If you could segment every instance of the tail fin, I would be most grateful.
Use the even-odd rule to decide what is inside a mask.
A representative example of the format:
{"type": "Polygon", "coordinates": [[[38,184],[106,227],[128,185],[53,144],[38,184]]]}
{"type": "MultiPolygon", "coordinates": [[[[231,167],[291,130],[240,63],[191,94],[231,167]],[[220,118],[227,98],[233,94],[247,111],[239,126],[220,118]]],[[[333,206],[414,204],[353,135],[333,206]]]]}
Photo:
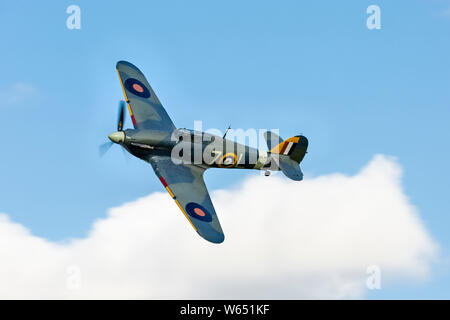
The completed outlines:
{"type": "Polygon", "coordinates": [[[298,163],[302,161],[307,151],[308,143],[307,138],[301,135],[295,136],[283,141],[279,136],[272,132],[269,131],[264,134],[271,153],[273,153],[287,156],[298,163]]]}
{"type": "Polygon", "coordinates": [[[265,133],[264,131],[264,137],[265,139],[269,150],[273,149],[276,146],[283,142],[283,139],[280,137],[275,133],[270,131],[266,131],[265,133]]]}
{"type": "Polygon", "coordinates": [[[275,154],[279,154],[279,166],[285,175],[290,178],[297,181],[302,180],[303,174],[300,169],[299,164],[303,159],[307,151],[308,146],[308,142],[307,138],[301,135],[295,136],[283,141],[279,136],[272,132],[269,131],[265,133],[265,137],[266,141],[271,153],[275,154]]]}

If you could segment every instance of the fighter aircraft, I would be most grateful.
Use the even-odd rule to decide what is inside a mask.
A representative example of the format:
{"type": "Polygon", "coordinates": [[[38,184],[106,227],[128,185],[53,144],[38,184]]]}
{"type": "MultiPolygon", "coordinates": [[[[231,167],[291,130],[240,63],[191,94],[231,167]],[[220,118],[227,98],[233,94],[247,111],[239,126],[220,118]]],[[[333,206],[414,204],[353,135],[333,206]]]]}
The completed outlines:
{"type": "Polygon", "coordinates": [[[267,131],[264,135],[270,152],[259,150],[219,136],[183,128],[177,129],[141,71],[131,63],[124,61],[119,61],[116,66],[125,98],[119,105],[119,117],[116,132],[109,134],[110,144],[102,147],[103,154],[113,142],[121,146],[134,156],[151,164],[156,175],[181,211],[200,236],[213,243],[220,243],[224,241],[224,235],[203,178],[204,172],[209,168],[234,168],[264,170],[267,176],[272,171],[281,171],[289,178],[298,181],[304,179],[299,165],[307,151],[308,139],[300,134],[283,141],[275,132],[267,131]],[[127,105],[134,128],[123,130],[125,105],[127,105]]]}

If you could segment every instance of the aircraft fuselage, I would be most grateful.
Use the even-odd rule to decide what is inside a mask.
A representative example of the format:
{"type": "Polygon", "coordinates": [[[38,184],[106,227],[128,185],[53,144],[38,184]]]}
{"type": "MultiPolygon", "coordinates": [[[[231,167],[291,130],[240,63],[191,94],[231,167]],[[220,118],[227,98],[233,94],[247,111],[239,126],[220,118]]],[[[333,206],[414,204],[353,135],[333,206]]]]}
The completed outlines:
{"type": "Polygon", "coordinates": [[[177,129],[171,135],[164,132],[152,130],[140,130],[128,129],[124,131],[124,139],[121,143],[131,154],[143,160],[148,162],[150,157],[154,155],[160,155],[171,156],[172,162],[176,163],[190,164],[210,168],[231,168],[246,169],[269,170],[275,171],[280,170],[277,164],[277,154],[272,154],[264,150],[260,150],[243,144],[214,135],[208,133],[183,129],[177,129]]]}

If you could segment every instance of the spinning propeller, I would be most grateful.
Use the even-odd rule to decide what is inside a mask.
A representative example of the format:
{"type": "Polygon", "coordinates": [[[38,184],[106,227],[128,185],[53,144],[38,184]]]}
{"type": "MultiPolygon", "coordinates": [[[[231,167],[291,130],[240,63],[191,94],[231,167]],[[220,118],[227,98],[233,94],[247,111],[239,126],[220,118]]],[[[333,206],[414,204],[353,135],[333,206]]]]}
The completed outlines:
{"type": "Polygon", "coordinates": [[[119,100],[119,112],[117,126],[117,131],[112,133],[108,136],[111,141],[105,143],[99,146],[99,152],[100,156],[103,156],[111,147],[114,143],[120,144],[124,141],[125,137],[125,133],[123,132],[123,128],[125,117],[125,105],[126,105],[125,101],[121,100],[120,102],[119,100]]]}

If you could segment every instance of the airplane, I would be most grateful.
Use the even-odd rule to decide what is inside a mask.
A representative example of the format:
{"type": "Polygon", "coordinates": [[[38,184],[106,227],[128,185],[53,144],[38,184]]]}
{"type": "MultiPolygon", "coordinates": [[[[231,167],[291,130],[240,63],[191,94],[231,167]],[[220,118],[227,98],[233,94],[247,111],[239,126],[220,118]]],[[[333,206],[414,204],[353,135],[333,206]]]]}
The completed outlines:
{"type": "Polygon", "coordinates": [[[104,153],[114,143],[118,144],[134,156],[149,163],[162,184],[191,225],[200,236],[213,243],[220,243],[224,241],[224,234],[203,178],[204,172],[210,168],[239,169],[249,169],[264,170],[267,177],[271,171],[282,171],[289,179],[300,181],[304,177],[299,165],[307,152],[308,140],[304,135],[298,135],[284,140],[272,131],[265,131],[264,136],[270,151],[260,150],[226,139],[226,132],[223,137],[204,132],[181,128],[177,129],[142,72],[128,61],[118,61],[116,67],[125,99],[119,103],[119,117],[116,131],[107,136],[112,141],[100,147],[100,152],[104,153]],[[127,106],[134,128],[123,130],[125,106],[127,106]]]}

